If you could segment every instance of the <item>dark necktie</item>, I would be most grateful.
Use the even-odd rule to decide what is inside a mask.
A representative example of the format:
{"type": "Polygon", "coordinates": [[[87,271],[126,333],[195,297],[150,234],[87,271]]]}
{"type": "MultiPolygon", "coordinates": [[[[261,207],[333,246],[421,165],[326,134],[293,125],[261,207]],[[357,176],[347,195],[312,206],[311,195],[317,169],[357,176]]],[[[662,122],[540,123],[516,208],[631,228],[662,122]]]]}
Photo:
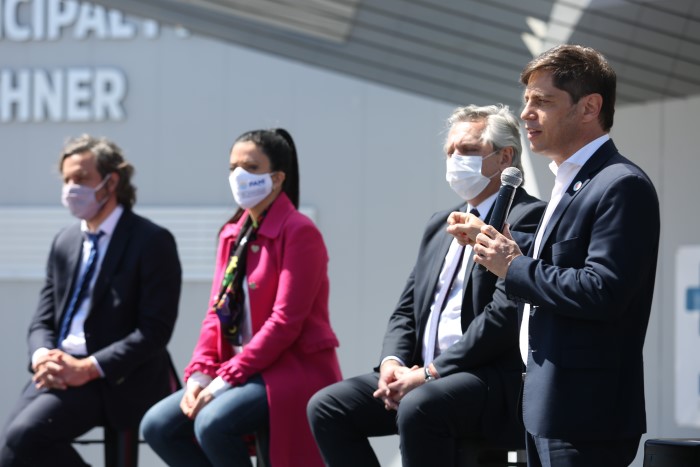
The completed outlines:
{"type": "MultiPolygon", "coordinates": [[[[464,247],[461,247],[459,254],[460,256],[459,262],[451,279],[448,291],[442,304],[441,313],[444,309],[446,305],[449,298],[450,292],[457,276],[459,274],[462,263],[464,260],[464,247]]],[[[470,214],[475,215],[473,216],[479,217],[479,211],[475,208],[470,209],[470,214]]]]}
{"type": "MultiPolygon", "coordinates": [[[[440,312],[442,313],[449,299],[450,292],[457,276],[459,274],[462,263],[464,260],[464,247],[461,247],[459,253],[460,256],[458,264],[455,270],[453,275],[450,280],[449,288],[441,307],[440,312]]],[[[475,208],[470,209],[470,214],[475,215],[473,216],[479,217],[479,211],[475,208]]]]}
{"type": "MultiPolygon", "coordinates": [[[[458,252],[459,258],[458,263],[455,269],[454,273],[450,279],[449,287],[443,301],[441,305],[440,311],[438,319],[438,326],[436,330],[437,334],[435,340],[434,357],[436,357],[440,354],[439,341],[439,320],[441,315],[444,310],[447,303],[449,299],[450,293],[455,280],[460,271],[461,265],[464,260],[464,247],[460,247],[458,252]]],[[[470,213],[478,218],[480,216],[479,211],[475,208],[470,209],[470,213]]],[[[464,281],[462,286],[464,289],[464,281]]]]}
{"type": "Polygon", "coordinates": [[[90,245],[90,250],[84,271],[79,277],[75,286],[73,292],[69,305],[63,318],[57,345],[59,347],[68,334],[71,322],[76,312],[79,308],[87,293],[93,275],[95,270],[98,256],[98,240],[105,233],[101,231],[96,233],[85,232],[90,245]]]}
{"type": "MultiPolygon", "coordinates": [[[[450,279],[449,287],[442,304],[440,310],[440,314],[443,311],[449,299],[451,289],[458,274],[459,274],[462,263],[464,260],[464,247],[460,247],[459,256],[459,261],[453,275],[450,279]]],[[[475,208],[470,209],[470,214],[479,217],[479,211],[475,208]]]]}

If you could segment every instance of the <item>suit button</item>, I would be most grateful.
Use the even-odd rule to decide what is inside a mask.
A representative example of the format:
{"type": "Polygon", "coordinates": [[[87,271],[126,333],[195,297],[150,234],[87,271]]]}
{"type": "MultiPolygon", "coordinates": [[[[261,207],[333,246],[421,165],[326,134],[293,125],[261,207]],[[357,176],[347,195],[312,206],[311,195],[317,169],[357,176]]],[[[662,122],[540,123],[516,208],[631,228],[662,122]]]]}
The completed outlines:
{"type": "Polygon", "coordinates": [[[257,288],[257,284],[254,282],[250,282],[249,285],[249,289],[254,290],[257,288]]]}
{"type": "Polygon", "coordinates": [[[260,246],[258,245],[251,245],[251,250],[253,253],[257,253],[260,249],[260,246]]]}

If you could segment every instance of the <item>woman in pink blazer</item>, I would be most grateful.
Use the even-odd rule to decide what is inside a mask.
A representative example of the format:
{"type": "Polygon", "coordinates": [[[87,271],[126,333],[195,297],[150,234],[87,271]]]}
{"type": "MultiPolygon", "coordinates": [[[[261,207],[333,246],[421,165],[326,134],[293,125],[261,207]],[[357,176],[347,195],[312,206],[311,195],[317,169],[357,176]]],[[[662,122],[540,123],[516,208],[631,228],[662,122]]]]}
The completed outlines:
{"type": "Polygon", "coordinates": [[[323,465],[306,419],[305,404],[316,391],[341,379],[335,348],[339,343],[330,326],[328,308],[329,283],[327,275],[328,256],[321,234],[312,222],[298,211],[299,180],[296,150],[292,138],[284,129],[248,131],[236,140],[230,154],[230,185],[239,209],[220,231],[215,274],[209,305],[192,358],[185,371],[186,387],[152,407],[142,421],[143,436],[157,454],[171,466],[251,466],[245,435],[269,431],[269,464],[273,467],[310,467],[323,465]]]}

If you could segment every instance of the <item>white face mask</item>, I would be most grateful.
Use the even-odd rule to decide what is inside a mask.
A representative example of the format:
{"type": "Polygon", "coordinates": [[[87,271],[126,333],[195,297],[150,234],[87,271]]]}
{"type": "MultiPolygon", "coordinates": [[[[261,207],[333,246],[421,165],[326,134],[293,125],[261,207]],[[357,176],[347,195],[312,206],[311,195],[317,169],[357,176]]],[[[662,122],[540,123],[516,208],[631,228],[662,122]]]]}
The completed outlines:
{"type": "Polygon", "coordinates": [[[112,174],[108,174],[100,184],[94,188],[82,185],[70,184],[72,185],[64,184],[62,191],[62,204],[70,210],[71,214],[80,219],[87,220],[91,220],[96,216],[107,201],[109,197],[105,196],[101,202],[97,200],[96,194],[105,184],[109,179],[112,174]]]}
{"type": "Polygon", "coordinates": [[[262,174],[252,174],[240,167],[236,167],[231,173],[229,177],[229,181],[235,202],[243,209],[248,209],[257,205],[272,192],[272,181],[270,173],[262,174]]]}
{"type": "Polygon", "coordinates": [[[482,165],[482,161],[494,155],[500,151],[497,150],[482,158],[480,155],[463,155],[456,153],[446,159],[446,180],[450,186],[460,197],[466,201],[473,199],[481,193],[486,187],[491,179],[500,172],[497,172],[488,178],[481,173],[482,165]]]}

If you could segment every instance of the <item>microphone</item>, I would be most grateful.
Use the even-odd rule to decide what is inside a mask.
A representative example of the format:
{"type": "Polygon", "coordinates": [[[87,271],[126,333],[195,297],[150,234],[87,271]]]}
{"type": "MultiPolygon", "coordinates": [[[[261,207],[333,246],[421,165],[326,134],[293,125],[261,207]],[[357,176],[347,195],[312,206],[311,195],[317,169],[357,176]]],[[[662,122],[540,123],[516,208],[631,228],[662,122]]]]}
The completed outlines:
{"type": "Polygon", "coordinates": [[[502,233],[504,225],[512,204],[516,190],[523,182],[522,172],[517,167],[508,167],[501,173],[501,185],[489,222],[498,232],[502,233]]]}

